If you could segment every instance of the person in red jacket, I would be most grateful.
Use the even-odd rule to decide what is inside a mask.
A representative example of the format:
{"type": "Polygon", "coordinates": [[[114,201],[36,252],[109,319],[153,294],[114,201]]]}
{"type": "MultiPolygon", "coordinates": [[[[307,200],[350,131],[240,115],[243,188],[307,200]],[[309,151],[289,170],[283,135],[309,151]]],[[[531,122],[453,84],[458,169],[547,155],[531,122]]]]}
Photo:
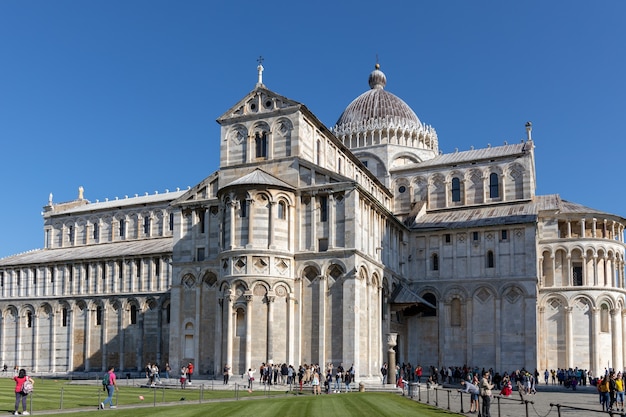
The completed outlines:
{"type": "Polygon", "coordinates": [[[421,365],[418,365],[415,369],[415,373],[418,384],[421,383],[421,379],[423,371],[421,365]]]}
{"type": "Polygon", "coordinates": [[[194,366],[190,361],[187,367],[188,371],[187,372],[187,379],[189,384],[191,384],[192,380],[192,376],[194,368],[194,366]]]}
{"type": "Polygon", "coordinates": [[[17,376],[13,376],[16,383],[15,392],[15,410],[13,415],[19,415],[18,411],[20,402],[22,403],[22,415],[27,415],[31,414],[27,411],[27,403],[26,399],[28,394],[28,392],[25,393],[23,389],[25,382],[29,382],[34,385],[34,381],[30,377],[26,375],[25,369],[20,369],[17,376]]]}

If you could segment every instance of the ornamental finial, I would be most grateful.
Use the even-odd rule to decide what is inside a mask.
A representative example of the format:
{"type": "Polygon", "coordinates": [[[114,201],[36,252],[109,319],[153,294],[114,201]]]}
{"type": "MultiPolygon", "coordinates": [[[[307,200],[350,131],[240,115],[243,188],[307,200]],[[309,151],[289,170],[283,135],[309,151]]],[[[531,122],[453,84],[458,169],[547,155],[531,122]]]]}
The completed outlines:
{"type": "Polygon", "coordinates": [[[264,60],[265,59],[261,56],[259,56],[259,58],[257,60],[258,64],[257,68],[258,72],[258,79],[257,86],[262,86],[263,84],[262,79],[262,75],[264,68],[262,64],[264,60]]]}

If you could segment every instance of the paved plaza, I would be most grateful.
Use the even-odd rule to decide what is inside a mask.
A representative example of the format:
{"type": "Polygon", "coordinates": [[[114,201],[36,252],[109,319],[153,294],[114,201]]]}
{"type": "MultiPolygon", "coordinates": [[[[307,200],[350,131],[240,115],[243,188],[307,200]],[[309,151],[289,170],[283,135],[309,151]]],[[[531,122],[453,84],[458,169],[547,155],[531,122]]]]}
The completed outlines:
{"type": "MultiPolygon", "coordinates": [[[[541,417],[568,416],[592,416],[609,415],[602,411],[599,401],[599,397],[595,386],[579,386],[576,391],[557,385],[537,385],[538,394],[524,395],[523,402],[518,391],[514,391],[509,398],[496,396],[491,401],[491,417],[530,417],[537,416],[541,417]]],[[[428,395],[423,387],[419,395],[419,401],[447,410],[460,413],[461,409],[461,397],[454,385],[447,385],[436,389],[431,389],[428,395]]],[[[469,416],[478,416],[478,413],[469,414],[469,394],[463,394],[463,412],[469,416]]],[[[418,400],[418,395],[414,394],[413,399],[418,400]]],[[[625,414],[616,412],[612,415],[623,415],[625,414]]]]}

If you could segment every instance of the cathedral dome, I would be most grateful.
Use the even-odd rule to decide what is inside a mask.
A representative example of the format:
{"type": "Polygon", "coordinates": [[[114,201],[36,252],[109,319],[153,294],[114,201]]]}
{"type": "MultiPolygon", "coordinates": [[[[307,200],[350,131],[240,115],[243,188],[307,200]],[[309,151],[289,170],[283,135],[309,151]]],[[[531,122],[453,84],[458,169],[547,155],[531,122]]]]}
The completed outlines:
{"type": "MultiPolygon", "coordinates": [[[[332,130],[337,137],[344,139],[357,135],[362,136],[367,136],[374,132],[391,131],[402,134],[401,136],[429,138],[427,148],[437,147],[436,133],[432,127],[423,125],[415,113],[403,100],[384,89],[386,85],[386,78],[378,63],[373,71],[369,74],[369,83],[370,89],[352,101],[342,113],[332,130]]],[[[352,148],[356,147],[347,145],[352,148]]]]}
{"type": "Polygon", "coordinates": [[[380,69],[379,64],[376,64],[375,70],[370,73],[368,82],[370,86],[370,90],[362,94],[350,103],[340,117],[336,124],[335,129],[342,131],[352,126],[354,128],[367,122],[376,121],[383,125],[398,125],[419,128],[421,124],[417,116],[413,111],[403,100],[383,88],[386,86],[386,76],[380,69]]]}

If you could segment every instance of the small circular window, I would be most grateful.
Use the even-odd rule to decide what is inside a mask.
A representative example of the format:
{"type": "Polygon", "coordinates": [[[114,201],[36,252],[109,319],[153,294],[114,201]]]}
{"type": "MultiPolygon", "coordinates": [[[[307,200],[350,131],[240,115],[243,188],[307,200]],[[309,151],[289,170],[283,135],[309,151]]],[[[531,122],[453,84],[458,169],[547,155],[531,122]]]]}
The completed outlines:
{"type": "Polygon", "coordinates": [[[272,102],[271,100],[267,100],[265,103],[265,107],[267,108],[271,108],[272,106],[272,102]]]}
{"type": "Polygon", "coordinates": [[[404,186],[400,186],[398,189],[399,193],[401,193],[401,194],[406,192],[406,187],[404,186]]]}
{"type": "Polygon", "coordinates": [[[249,106],[252,111],[256,111],[256,107],[257,108],[255,103],[251,103],[250,106],[249,106]]]}

